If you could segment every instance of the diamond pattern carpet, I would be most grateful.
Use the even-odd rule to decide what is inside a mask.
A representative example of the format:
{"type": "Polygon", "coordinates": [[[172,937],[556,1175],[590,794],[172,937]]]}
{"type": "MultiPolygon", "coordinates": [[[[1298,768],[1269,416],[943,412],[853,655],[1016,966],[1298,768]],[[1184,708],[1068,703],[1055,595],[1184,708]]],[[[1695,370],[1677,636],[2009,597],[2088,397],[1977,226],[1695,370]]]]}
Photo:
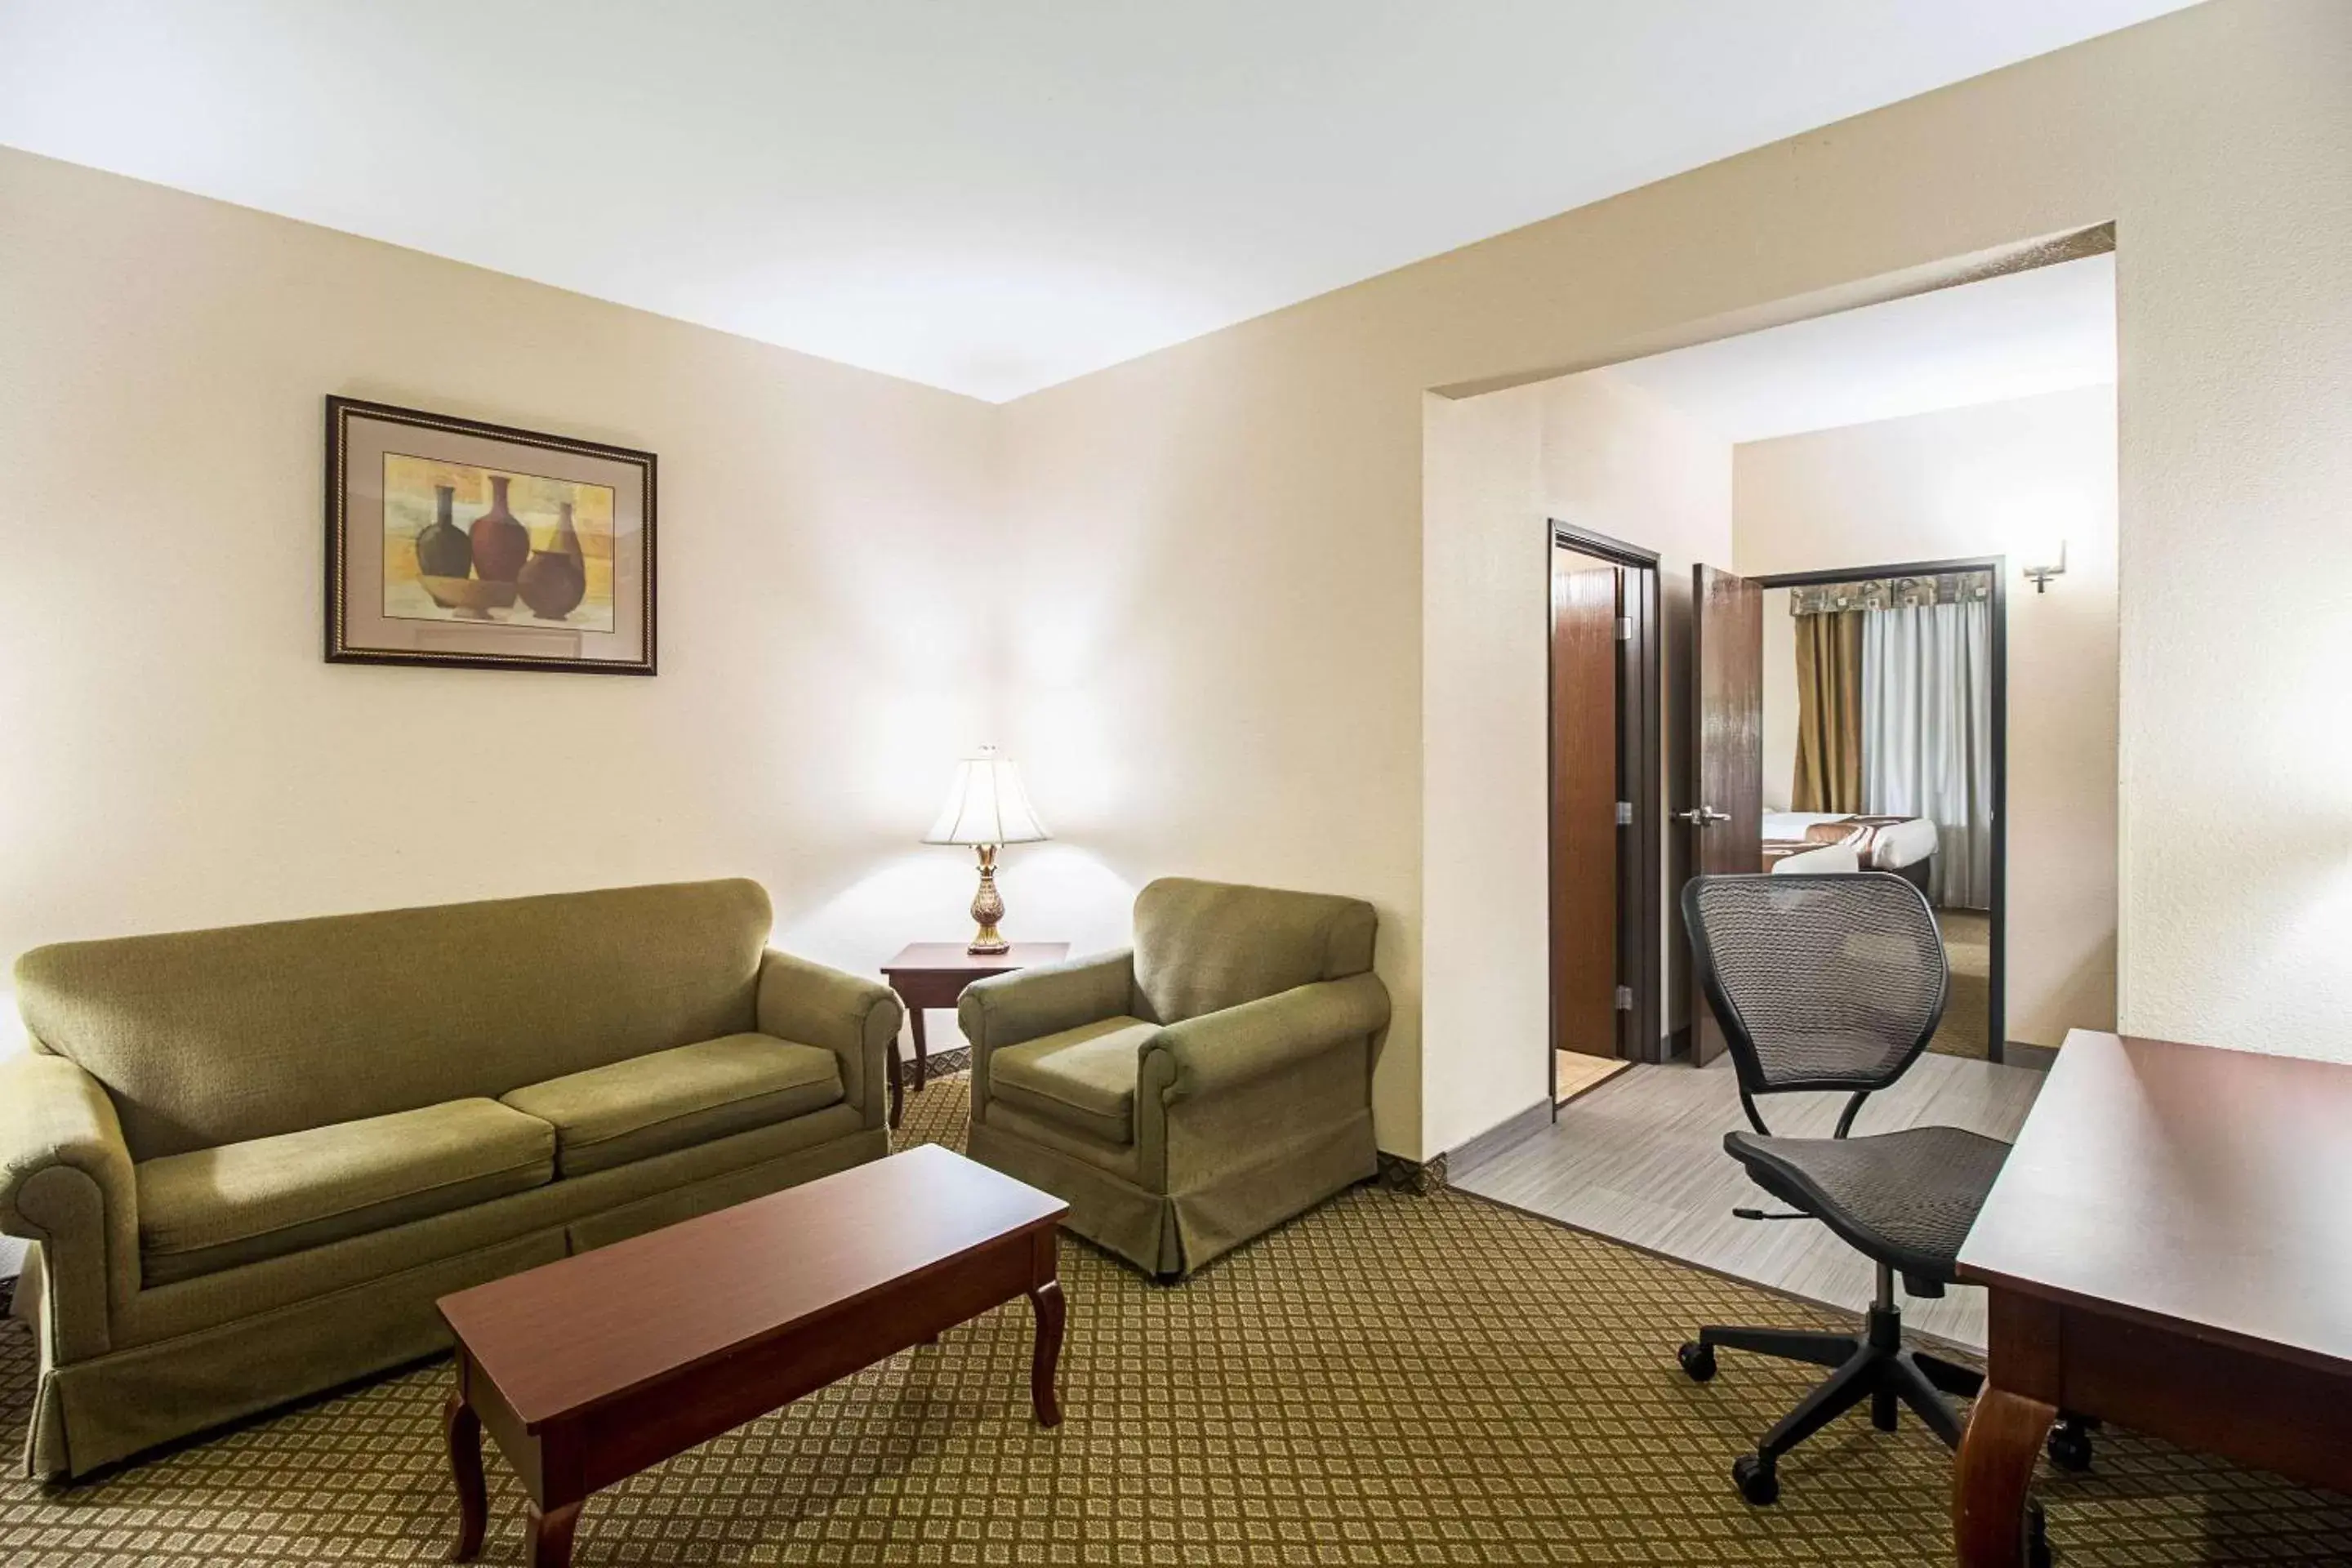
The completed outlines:
{"type": "MultiPolygon", "coordinates": [[[[1031,1319],[1019,1302],[671,1461],[590,1502],[576,1546],[580,1564],[961,1563],[1513,1563],[1912,1565],[1949,1562],[1947,1456],[1914,1424],[1888,1436],[1853,1416],[1782,1463],[1783,1501],[1768,1510],[1741,1504],[1727,1481],[1727,1462],[1801,1394],[1804,1373],[1726,1353],[1716,1382],[1693,1385],[1675,1368],[1674,1347],[1699,1321],[1828,1324],[1826,1313],[1455,1194],[1425,1197],[1361,1187],[1220,1262],[1181,1289],[1158,1288],[1073,1239],[1063,1249],[1070,1319],[1063,1365],[1066,1425],[1051,1434],[1032,1426],[1025,1392],[1031,1319]]],[[[0,1482],[0,1561],[13,1568],[439,1563],[452,1527],[437,1422],[446,1368],[430,1364],[67,1489],[0,1482]]],[[[2068,1564],[2312,1563],[2352,1562],[2352,1504],[2110,1431],[2093,1477],[2044,1476],[2053,1538],[2068,1564]]],[[[961,1142],[965,1084],[950,1078],[908,1100],[906,1141],[961,1142]]],[[[493,1453],[488,1563],[520,1561],[522,1497],[493,1453]]],[[[0,1419],[20,1430],[34,1367],[29,1334],[0,1327],[0,1419]]]]}

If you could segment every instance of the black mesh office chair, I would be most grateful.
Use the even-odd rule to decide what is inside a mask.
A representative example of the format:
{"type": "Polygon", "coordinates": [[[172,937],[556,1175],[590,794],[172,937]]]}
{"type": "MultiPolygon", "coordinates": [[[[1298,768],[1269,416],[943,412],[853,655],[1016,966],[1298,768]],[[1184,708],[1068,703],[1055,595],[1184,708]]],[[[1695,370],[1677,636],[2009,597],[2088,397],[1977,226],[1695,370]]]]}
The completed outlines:
{"type": "MultiPolygon", "coordinates": [[[[1681,899],[1704,989],[1734,1058],[1742,1105],[1755,1131],[1727,1133],[1724,1147],[1767,1193],[1822,1223],[1877,1265],[1876,1297],[1861,1334],[1709,1326],[1679,1352],[1684,1371],[1701,1383],[1716,1375],[1717,1349],[1735,1349],[1834,1369],[1823,1382],[1732,1468],[1736,1485],[1751,1504],[1777,1500],[1777,1459],[1841,1414],[1867,1399],[1875,1427],[1894,1430],[1899,1405],[1908,1405],[1948,1447],[1957,1447],[1962,1425],[1945,1395],[1976,1396],[1979,1373],[1903,1344],[1895,1279],[1913,1296],[1940,1297],[1957,1279],[1955,1258],[2008,1152],[2009,1144],[1954,1127],[1921,1126],[1866,1136],[1848,1136],[1866,1097],[1895,1081],[1927,1047],[1944,1010],[1949,975],[1934,917],[1919,889],[1900,876],[1876,873],[1695,878],[1681,899]],[[1757,1096],[1796,1090],[1852,1091],[1831,1139],[1773,1136],[1758,1110],[1757,1096]]],[[[2086,1424],[2067,1416],[2053,1432],[2049,1452],[2063,1467],[2082,1469],[2091,1461],[2086,1424]]]]}

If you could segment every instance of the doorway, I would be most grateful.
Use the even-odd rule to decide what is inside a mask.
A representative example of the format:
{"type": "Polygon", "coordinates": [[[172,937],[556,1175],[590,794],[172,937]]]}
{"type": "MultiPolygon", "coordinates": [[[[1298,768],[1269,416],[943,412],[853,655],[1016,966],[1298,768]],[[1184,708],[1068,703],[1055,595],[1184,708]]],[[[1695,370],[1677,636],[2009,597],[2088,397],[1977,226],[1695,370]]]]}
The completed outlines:
{"type": "MultiPolygon", "coordinates": [[[[1945,1018],[1930,1049],[2000,1063],[2006,1059],[2008,704],[2005,560],[1996,556],[1739,577],[1709,566],[1696,568],[1694,808],[1681,817],[1694,836],[1693,866],[1699,874],[1884,871],[1912,880],[1933,908],[1951,973],[1945,1018]]],[[[1694,1055],[1702,1065],[1723,1049],[1711,1013],[1695,998],[1694,1055]]]]}
{"type": "MultiPolygon", "coordinates": [[[[1874,1127],[1933,1122],[2014,1138],[2063,1028],[2112,1026],[2116,489],[2113,260],[2100,255],[1463,399],[1432,419],[1432,591],[1456,665],[1454,697],[1482,700],[1445,738],[1458,744],[1450,770],[1432,773],[1431,812],[1470,823],[1504,804],[1478,769],[1503,766],[1498,740],[1559,765],[1559,737],[1541,730],[1513,742],[1508,722],[1566,727],[1549,692],[1485,701],[1533,665],[1533,604],[1481,620],[1504,571],[1533,598],[1531,516],[1560,518],[1656,549],[1665,723],[1653,742],[1668,792],[1654,814],[1664,864],[1664,1042],[1591,1092],[1535,1117],[1537,1050],[1554,1061],[1550,955],[1528,940],[1507,969],[1457,943],[1452,973],[1458,988],[1496,991],[1464,1020],[1524,1021],[1512,1053],[1528,1072],[1519,1113],[1449,1157],[1449,1181],[1462,1190],[1737,1277],[1846,1307],[1866,1307],[1875,1289],[1869,1264],[1819,1227],[1731,1224],[1724,1211],[1756,1199],[1744,1170],[1722,1155],[1723,1133],[1744,1123],[1734,1062],[1702,1037],[1713,1010],[1685,994],[1686,951],[1674,897],[1691,872],[1761,870],[1763,807],[1754,769],[1773,742],[1758,705],[1720,695],[1795,668],[1788,583],[1914,574],[1924,567],[1980,568],[2000,588],[2003,677],[2000,801],[2001,895],[1983,913],[1986,1040],[1973,1060],[1928,1049],[1865,1113],[1874,1127]],[[1732,795],[1696,792],[1702,770],[1745,792],[1743,832],[1727,834],[1732,795]],[[1997,1002],[1991,962],[1995,914],[2003,929],[1997,1002]],[[2005,701],[2011,659],[2020,700],[2005,701]]],[[[1469,852],[1441,869],[1454,931],[1478,921],[1489,959],[1508,938],[1496,911],[1547,921],[1524,836],[1450,833],[1469,852]]],[[[1958,1290],[1918,1312],[1927,1331],[1974,1345],[1985,1335],[1981,1293],[1958,1290]]],[[[1773,1127],[1792,1136],[1828,1136],[1849,1097],[1824,1093],[1774,1104],[1773,1127]]],[[[1622,562],[1597,542],[1551,534],[1582,555],[1622,562]]]]}
{"type": "Polygon", "coordinates": [[[1657,557],[1654,552],[1553,520],[1548,525],[1549,626],[1549,1082],[1553,1106],[1593,1088],[1633,1061],[1657,1059],[1662,985],[1659,754],[1660,667],[1657,557]]]}

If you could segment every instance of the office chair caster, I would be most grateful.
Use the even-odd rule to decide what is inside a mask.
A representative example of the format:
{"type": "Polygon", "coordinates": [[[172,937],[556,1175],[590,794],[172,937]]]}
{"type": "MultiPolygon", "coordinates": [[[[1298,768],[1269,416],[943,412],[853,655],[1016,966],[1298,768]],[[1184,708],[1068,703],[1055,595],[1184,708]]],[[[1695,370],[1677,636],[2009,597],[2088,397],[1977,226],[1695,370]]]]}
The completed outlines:
{"type": "Polygon", "coordinates": [[[1745,1454],[1736,1459],[1731,1468],[1732,1478],[1744,1500],[1752,1506],[1768,1506],[1777,1502],[1780,1494],[1775,1466],[1754,1454],[1745,1454]]]}
{"type": "Polygon", "coordinates": [[[2047,1438],[2046,1452],[2051,1462],[2060,1469],[2072,1473],[2086,1473],[2092,1467],[2094,1458],[2091,1423],[2084,1418],[2062,1415],[2047,1438]]]}
{"type": "Polygon", "coordinates": [[[1677,1350],[1677,1359],[1683,1370],[1694,1382],[1706,1383],[1717,1374],[1717,1365],[1714,1348],[1695,1342],[1686,1342],[1677,1350]]]}

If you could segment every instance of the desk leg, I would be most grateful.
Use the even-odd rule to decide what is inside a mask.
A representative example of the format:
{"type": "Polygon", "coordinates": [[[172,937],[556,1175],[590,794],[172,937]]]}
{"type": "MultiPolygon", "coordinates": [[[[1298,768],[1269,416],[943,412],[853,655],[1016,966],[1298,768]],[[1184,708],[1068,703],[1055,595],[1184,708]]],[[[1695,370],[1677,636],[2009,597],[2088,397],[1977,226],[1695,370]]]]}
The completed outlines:
{"type": "Polygon", "coordinates": [[[2020,1568],[2025,1560],[2027,1500],[2037,1459],[2056,1414],[2054,1407],[1987,1384],[1975,1403],[1955,1463],[1954,1526],[1960,1568],[2020,1568]]]}
{"type": "Polygon", "coordinates": [[[911,1026],[915,1063],[913,1089],[916,1093],[921,1093],[927,1085],[927,1048],[924,1010],[921,1006],[909,1006],[908,1010],[911,1026]]]}
{"type": "Polygon", "coordinates": [[[583,1502],[575,1502],[543,1512],[534,1504],[529,1507],[526,1568],[571,1568],[574,1531],[583,1502]]]}
{"type": "Polygon", "coordinates": [[[1056,1390],[1059,1355],[1064,1334],[1066,1304],[1058,1279],[1048,1279],[1028,1293],[1036,1320],[1032,1373],[1033,1404],[1036,1420],[1045,1427],[1057,1426],[1062,1418],[1056,1390]]]}
{"type": "Polygon", "coordinates": [[[459,1517],[457,1534],[449,1557],[453,1563],[473,1562],[481,1549],[487,1521],[487,1495],[480,1444],[480,1422],[462,1393],[452,1392],[445,1404],[445,1432],[454,1486],[457,1495],[459,1517]]]}

